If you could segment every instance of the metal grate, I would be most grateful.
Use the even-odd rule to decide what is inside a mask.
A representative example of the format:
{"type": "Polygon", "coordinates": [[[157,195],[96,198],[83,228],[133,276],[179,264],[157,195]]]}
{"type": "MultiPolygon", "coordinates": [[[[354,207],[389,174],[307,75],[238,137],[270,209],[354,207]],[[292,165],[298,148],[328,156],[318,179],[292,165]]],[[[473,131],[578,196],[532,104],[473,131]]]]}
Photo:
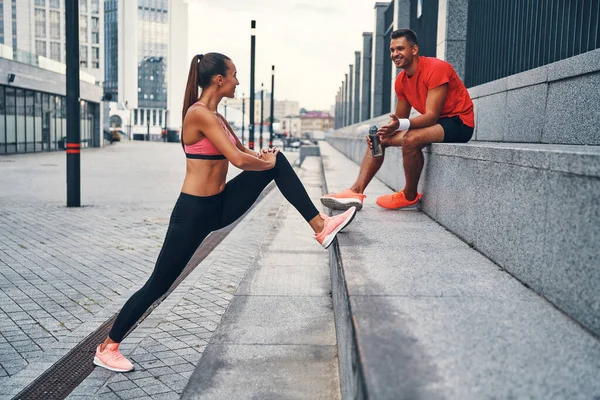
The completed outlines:
{"type": "Polygon", "coordinates": [[[425,56],[432,57],[436,57],[437,47],[438,7],[439,9],[438,0],[422,0],[422,13],[420,18],[417,13],[419,0],[411,0],[410,19],[410,28],[417,34],[419,45],[419,54],[425,56]]]}
{"type": "Polygon", "coordinates": [[[598,0],[469,0],[467,36],[467,53],[465,82],[468,88],[574,56],[600,47],[600,5],[598,0]]]}
{"type": "MultiPolygon", "coordinates": [[[[13,400],[19,399],[28,400],[54,400],[65,399],[94,369],[93,359],[97,345],[105,340],[117,316],[116,314],[105,322],[95,331],[88,336],[23,390],[15,396],[13,400]]],[[[250,211],[274,188],[275,184],[271,183],[262,193],[252,207],[240,218],[232,224],[218,231],[213,232],[203,241],[186,266],[184,270],[165,295],[156,301],[127,333],[125,337],[139,325],[196,267],[200,262],[206,258],[250,211]]]]}

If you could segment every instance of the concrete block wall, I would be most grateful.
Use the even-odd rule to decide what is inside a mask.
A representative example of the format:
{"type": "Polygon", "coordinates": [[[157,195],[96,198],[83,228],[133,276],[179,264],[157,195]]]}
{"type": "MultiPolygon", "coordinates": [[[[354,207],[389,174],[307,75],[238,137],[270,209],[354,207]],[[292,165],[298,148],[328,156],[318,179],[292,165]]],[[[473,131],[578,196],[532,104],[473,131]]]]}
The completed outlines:
{"type": "Polygon", "coordinates": [[[469,92],[473,100],[476,114],[476,125],[475,138],[479,141],[600,145],[600,67],[600,48],[577,56],[471,88],[469,92]]]}

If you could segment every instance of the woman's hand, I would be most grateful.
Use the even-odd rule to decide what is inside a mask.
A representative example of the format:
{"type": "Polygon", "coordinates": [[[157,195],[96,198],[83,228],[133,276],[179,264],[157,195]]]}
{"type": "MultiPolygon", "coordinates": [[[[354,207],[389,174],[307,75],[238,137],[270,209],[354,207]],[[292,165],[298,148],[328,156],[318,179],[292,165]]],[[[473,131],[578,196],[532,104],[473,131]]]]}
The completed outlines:
{"type": "Polygon", "coordinates": [[[266,161],[272,164],[272,168],[275,166],[276,162],[276,157],[279,152],[279,149],[274,147],[275,148],[263,148],[261,152],[261,158],[266,161]]]}

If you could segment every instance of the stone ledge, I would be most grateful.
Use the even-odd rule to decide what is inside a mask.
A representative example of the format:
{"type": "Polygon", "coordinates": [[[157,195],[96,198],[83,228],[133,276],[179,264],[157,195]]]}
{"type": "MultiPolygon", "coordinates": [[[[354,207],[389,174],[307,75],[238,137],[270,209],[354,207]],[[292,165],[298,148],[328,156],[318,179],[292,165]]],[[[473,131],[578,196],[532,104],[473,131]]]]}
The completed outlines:
{"type": "MultiPolygon", "coordinates": [[[[413,211],[390,211],[375,207],[373,191],[380,193],[386,189],[378,179],[373,179],[364,208],[346,232],[338,237],[337,246],[330,254],[343,398],[456,398],[464,399],[526,397],[594,398],[600,394],[600,381],[594,378],[600,373],[600,342],[579,325],[424,214],[413,211]]],[[[349,186],[358,173],[358,166],[324,142],[321,149],[329,191],[334,192],[349,186]]]]}
{"type": "Polygon", "coordinates": [[[429,148],[429,153],[477,160],[488,161],[546,170],[593,177],[600,177],[600,146],[566,145],[511,143],[489,142],[472,142],[467,144],[434,144],[429,148]]]}
{"type": "MultiPolygon", "coordinates": [[[[476,142],[468,144],[434,144],[425,154],[426,162],[419,188],[423,195],[422,210],[438,222],[469,243],[529,287],[596,334],[600,336],[600,275],[596,267],[600,262],[600,253],[597,248],[597,241],[600,236],[600,218],[598,203],[600,196],[600,147],[476,142]]],[[[395,191],[404,188],[401,148],[386,149],[386,160],[376,176],[395,191]]],[[[326,140],[355,162],[360,163],[367,148],[363,140],[333,136],[326,140]]],[[[373,189],[369,186],[366,195],[373,189]]]]}
{"type": "MultiPolygon", "coordinates": [[[[600,146],[547,144],[531,143],[512,143],[477,141],[472,141],[466,144],[435,143],[424,151],[429,154],[435,154],[475,160],[488,161],[546,170],[556,172],[562,172],[570,174],[594,177],[600,177],[600,146]]],[[[367,150],[364,138],[370,124],[361,124],[346,128],[327,137],[332,140],[338,139],[357,140],[357,146],[363,146],[367,150]]],[[[387,122],[387,117],[383,116],[371,122],[377,125],[387,122]]],[[[388,152],[400,151],[398,149],[387,149],[388,152]]]]}

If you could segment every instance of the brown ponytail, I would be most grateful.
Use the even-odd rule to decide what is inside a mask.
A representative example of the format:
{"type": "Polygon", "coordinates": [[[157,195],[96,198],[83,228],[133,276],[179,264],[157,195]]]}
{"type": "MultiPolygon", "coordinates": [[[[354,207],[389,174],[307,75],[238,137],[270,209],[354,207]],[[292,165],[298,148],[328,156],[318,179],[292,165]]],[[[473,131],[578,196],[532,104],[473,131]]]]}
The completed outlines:
{"type": "MultiPolygon", "coordinates": [[[[187,112],[192,105],[198,101],[199,96],[198,87],[205,88],[209,86],[213,76],[219,74],[226,76],[228,68],[226,61],[231,58],[219,53],[208,53],[205,55],[201,54],[194,56],[191,62],[186,89],[184,98],[182,114],[182,126],[187,112]]],[[[183,136],[183,128],[182,128],[181,137],[181,143],[184,147],[183,136]]]]}
{"type": "Polygon", "coordinates": [[[190,67],[184,98],[182,116],[182,122],[181,141],[182,147],[184,146],[183,135],[183,124],[187,111],[198,99],[198,76],[199,62],[203,57],[202,53],[193,57],[190,67]]]}

